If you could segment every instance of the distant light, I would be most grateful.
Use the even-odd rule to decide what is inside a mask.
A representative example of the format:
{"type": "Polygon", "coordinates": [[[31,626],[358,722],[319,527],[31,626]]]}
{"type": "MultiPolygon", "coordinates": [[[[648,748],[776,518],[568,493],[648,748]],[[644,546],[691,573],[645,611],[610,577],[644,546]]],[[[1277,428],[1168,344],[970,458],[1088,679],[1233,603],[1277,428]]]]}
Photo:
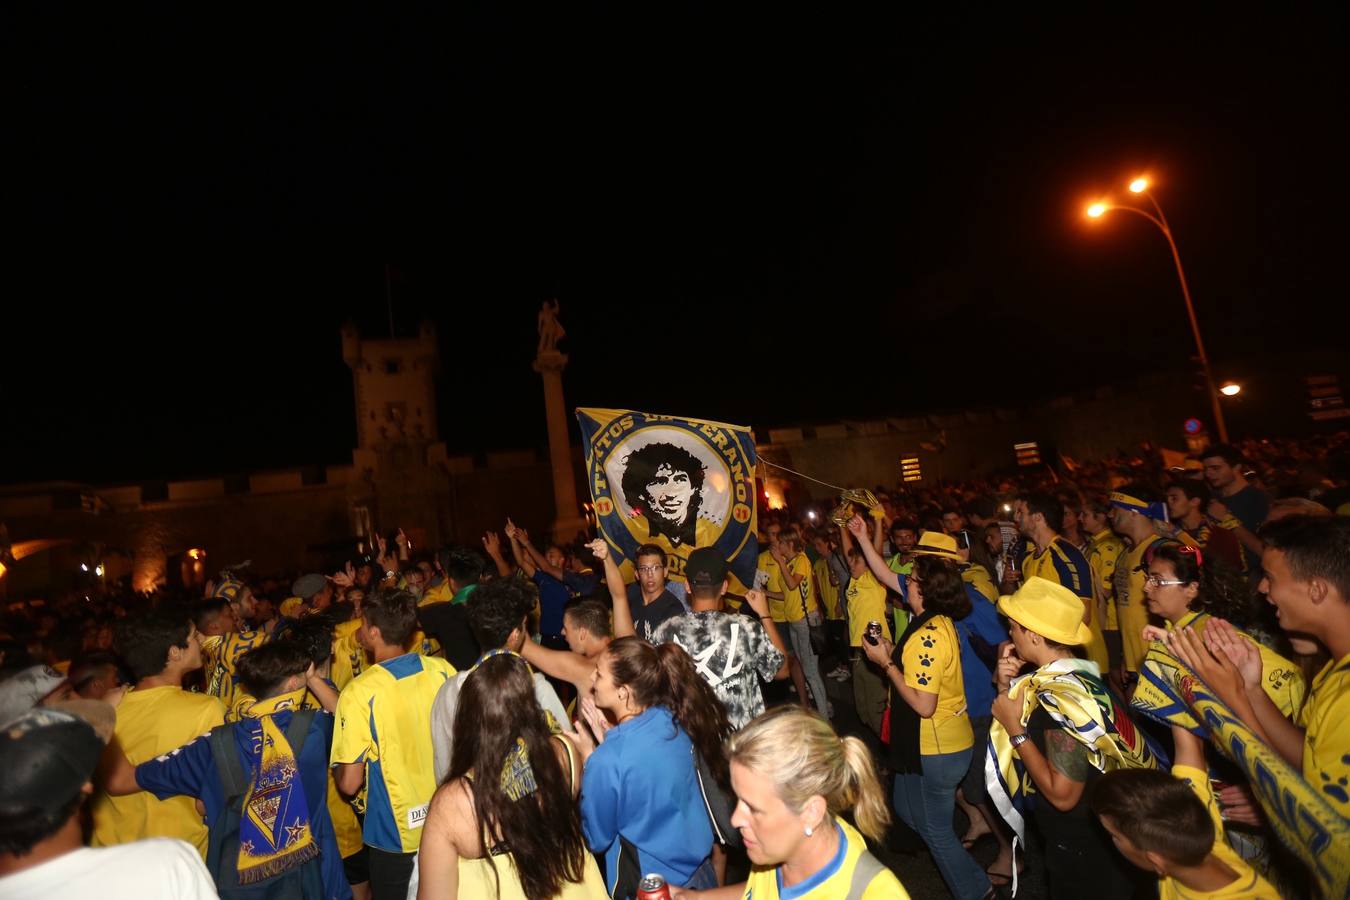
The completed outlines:
{"type": "Polygon", "coordinates": [[[187,551],[188,558],[195,560],[203,558],[205,555],[204,551],[194,548],[187,551]]]}
{"type": "Polygon", "coordinates": [[[81,563],[80,566],[81,571],[86,572],[90,571],[87,565],[88,564],[81,563]]]}
{"type": "Polygon", "coordinates": [[[104,574],[104,568],[101,564],[95,567],[95,574],[101,578],[104,574]]]}
{"type": "Polygon", "coordinates": [[[1148,183],[1147,179],[1141,177],[1134,180],[1128,186],[1130,191],[1134,193],[1140,193],[1144,191],[1148,188],[1148,183]]]}
{"type": "Polygon", "coordinates": [[[1235,396],[1239,394],[1242,389],[1240,385],[1234,382],[1230,382],[1225,384],[1220,388],[1220,392],[1226,396],[1235,396]]]}
{"type": "Polygon", "coordinates": [[[810,520],[814,521],[816,518],[816,513],[813,511],[808,511],[807,515],[810,520]]]}
{"type": "Polygon", "coordinates": [[[1012,506],[1006,503],[1001,507],[1006,514],[1012,512],[1012,506]]]}
{"type": "Polygon", "coordinates": [[[1086,212],[1089,217],[1096,218],[1100,217],[1107,211],[1107,207],[1105,203],[1098,202],[1092,204],[1088,207],[1086,212]]]}

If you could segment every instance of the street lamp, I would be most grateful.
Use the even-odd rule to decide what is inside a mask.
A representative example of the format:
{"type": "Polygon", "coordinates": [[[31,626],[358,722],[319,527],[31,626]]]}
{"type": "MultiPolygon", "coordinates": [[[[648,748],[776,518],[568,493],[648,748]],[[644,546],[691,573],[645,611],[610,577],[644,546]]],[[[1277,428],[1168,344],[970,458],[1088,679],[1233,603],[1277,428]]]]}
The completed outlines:
{"type": "Polygon", "coordinates": [[[1242,388],[1239,384],[1232,382],[1228,382],[1220,387],[1220,393],[1229,397],[1237,396],[1241,392],[1242,388]]]}
{"type": "MultiPolygon", "coordinates": [[[[1156,199],[1148,190],[1149,184],[1147,178],[1137,177],[1129,183],[1128,188],[1131,193],[1144,195],[1151,202],[1153,213],[1137,207],[1102,201],[1094,202],[1085,210],[1088,217],[1095,219],[1102,217],[1108,211],[1119,210],[1132,212],[1147,219],[1160,229],[1167,240],[1173,256],[1183,296],[1198,352],[1198,357],[1210,396],[1216,429],[1221,443],[1228,443],[1228,434],[1219,399],[1219,393],[1213,378],[1177,247],[1162,210],[1156,199]]],[[[1241,387],[1232,385],[1239,388],[1228,395],[1236,394],[1241,387]]]]}

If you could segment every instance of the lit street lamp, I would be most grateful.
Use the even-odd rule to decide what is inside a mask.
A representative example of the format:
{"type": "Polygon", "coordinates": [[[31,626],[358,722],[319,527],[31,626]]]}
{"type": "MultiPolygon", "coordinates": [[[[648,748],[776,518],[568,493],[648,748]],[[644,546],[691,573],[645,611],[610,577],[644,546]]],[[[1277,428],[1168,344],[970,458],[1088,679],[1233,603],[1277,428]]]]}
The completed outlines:
{"type": "Polygon", "coordinates": [[[1242,388],[1239,384],[1233,382],[1229,382],[1220,387],[1220,393],[1229,397],[1237,396],[1241,392],[1242,388]]]}
{"type": "MultiPolygon", "coordinates": [[[[1215,424],[1220,442],[1227,443],[1228,434],[1219,399],[1220,395],[1213,378],[1178,250],[1160,205],[1148,190],[1149,184],[1146,178],[1140,177],[1130,182],[1128,188],[1132,193],[1145,195],[1152,205],[1153,213],[1137,207],[1101,201],[1092,204],[1085,209],[1088,217],[1095,219],[1102,217],[1108,211],[1121,210],[1135,213],[1147,219],[1160,229],[1167,240],[1173,256],[1183,296],[1198,352],[1198,357],[1210,396],[1215,424]]],[[[1237,384],[1226,385],[1223,393],[1232,396],[1241,391],[1237,384]],[[1230,393],[1228,387],[1235,388],[1230,393]]]]}

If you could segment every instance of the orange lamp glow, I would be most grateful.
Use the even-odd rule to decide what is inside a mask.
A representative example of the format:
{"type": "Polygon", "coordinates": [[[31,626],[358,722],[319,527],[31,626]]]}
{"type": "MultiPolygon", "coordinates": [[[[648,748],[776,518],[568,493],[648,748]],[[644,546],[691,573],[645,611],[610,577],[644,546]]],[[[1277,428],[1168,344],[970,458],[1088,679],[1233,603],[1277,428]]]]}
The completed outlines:
{"type": "Polygon", "coordinates": [[[1104,214],[1107,209],[1106,203],[1097,202],[1090,205],[1086,211],[1087,215],[1092,218],[1098,218],[1104,214]]]}
{"type": "Polygon", "coordinates": [[[1133,180],[1128,186],[1130,191],[1134,193],[1140,193],[1144,191],[1148,188],[1148,183],[1147,179],[1141,177],[1133,180]]]}
{"type": "Polygon", "coordinates": [[[1238,383],[1230,382],[1223,385],[1220,389],[1220,393],[1230,397],[1238,395],[1241,391],[1241,387],[1238,383]]]}

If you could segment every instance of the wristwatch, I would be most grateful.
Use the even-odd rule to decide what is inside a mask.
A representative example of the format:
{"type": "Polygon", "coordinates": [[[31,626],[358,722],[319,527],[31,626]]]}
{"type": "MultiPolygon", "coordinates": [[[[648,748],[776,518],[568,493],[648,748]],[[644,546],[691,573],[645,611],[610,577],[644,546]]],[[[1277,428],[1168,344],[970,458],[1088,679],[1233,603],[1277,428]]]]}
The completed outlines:
{"type": "Polygon", "coordinates": [[[1012,735],[1009,739],[1011,747],[1016,750],[1024,743],[1029,740],[1029,736],[1025,732],[1016,735],[1012,735]]]}

